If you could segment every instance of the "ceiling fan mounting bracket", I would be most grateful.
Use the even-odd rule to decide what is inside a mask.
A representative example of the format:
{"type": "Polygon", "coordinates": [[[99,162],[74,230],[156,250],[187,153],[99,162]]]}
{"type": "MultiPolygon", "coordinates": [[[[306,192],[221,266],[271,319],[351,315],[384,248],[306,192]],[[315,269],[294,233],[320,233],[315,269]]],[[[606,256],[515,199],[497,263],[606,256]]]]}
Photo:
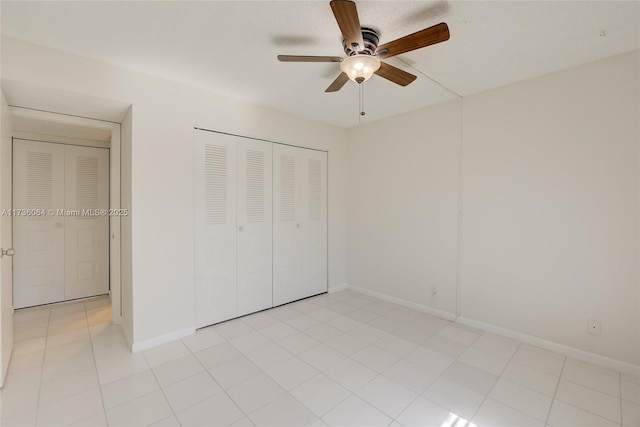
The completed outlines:
{"type": "Polygon", "coordinates": [[[367,27],[361,27],[364,46],[348,46],[344,38],[342,42],[345,53],[348,57],[356,54],[362,54],[375,55],[376,50],[379,42],[379,33],[375,30],[371,28],[367,27]]]}

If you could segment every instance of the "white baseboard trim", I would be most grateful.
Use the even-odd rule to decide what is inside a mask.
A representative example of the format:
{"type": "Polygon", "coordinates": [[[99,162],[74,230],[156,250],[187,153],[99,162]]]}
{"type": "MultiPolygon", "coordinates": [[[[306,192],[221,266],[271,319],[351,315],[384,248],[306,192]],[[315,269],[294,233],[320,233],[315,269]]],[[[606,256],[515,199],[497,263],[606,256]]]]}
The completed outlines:
{"type": "Polygon", "coordinates": [[[181,338],[191,335],[195,334],[196,330],[195,326],[176,331],[171,333],[156,337],[146,340],[138,342],[134,342],[131,346],[132,352],[137,352],[149,349],[168,342],[175,341],[181,338]]]}
{"type": "Polygon", "coordinates": [[[120,327],[126,342],[130,350],[133,352],[133,341],[131,335],[130,337],[123,323],[120,323],[119,325],[120,327]]]}
{"type": "Polygon", "coordinates": [[[390,302],[430,314],[443,319],[452,321],[456,319],[456,315],[449,312],[431,307],[388,295],[378,292],[352,285],[345,284],[345,289],[348,289],[386,301],[390,302]]]}
{"type": "Polygon", "coordinates": [[[637,377],[640,376],[640,365],[636,365],[600,355],[537,337],[468,318],[461,316],[457,318],[456,322],[461,324],[515,340],[561,354],[578,360],[637,377]]]}
{"type": "Polygon", "coordinates": [[[347,289],[366,295],[431,314],[441,318],[508,338],[558,353],[574,359],[640,378],[640,366],[583,350],[512,330],[479,321],[423,305],[360,287],[348,284],[337,287],[331,289],[337,291],[347,289]]]}
{"type": "Polygon", "coordinates": [[[328,288],[328,292],[329,294],[337,292],[348,289],[349,287],[349,285],[347,284],[343,284],[341,285],[330,287],[328,288]]]}

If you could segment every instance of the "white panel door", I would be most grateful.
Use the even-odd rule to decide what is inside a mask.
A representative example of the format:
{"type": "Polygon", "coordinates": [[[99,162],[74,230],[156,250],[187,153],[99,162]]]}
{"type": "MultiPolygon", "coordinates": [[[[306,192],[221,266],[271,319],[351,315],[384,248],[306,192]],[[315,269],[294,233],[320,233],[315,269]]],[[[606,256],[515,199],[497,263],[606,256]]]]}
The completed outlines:
{"type": "Polygon", "coordinates": [[[237,313],[236,270],[236,146],[235,137],[216,133],[196,130],[195,134],[194,237],[195,313],[196,327],[202,327],[235,317],[237,313]]]}
{"type": "Polygon", "coordinates": [[[274,281],[273,285],[274,305],[279,305],[327,291],[327,260],[326,256],[327,222],[327,168],[326,153],[297,147],[274,144],[274,202],[273,257],[274,281]]]}
{"type": "Polygon", "coordinates": [[[237,147],[237,269],[237,315],[239,316],[272,307],[272,148],[272,144],[238,137],[236,141],[237,147]]]}
{"type": "Polygon", "coordinates": [[[70,145],[65,147],[65,209],[73,214],[64,216],[65,240],[65,300],[73,299],[109,293],[109,219],[108,215],[109,203],[109,152],[105,149],[70,145]]]}
{"type": "MultiPolygon", "coordinates": [[[[14,311],[12,287],[13,283],[12,256],[5,256],[0,259],[0,387],[4,386],[13,347],[13,315],[14,311]]],[[[0,209],[12,209],[12,202],[12,114],[4,96],[0,91],[1,114],[0,119],[0,209]]],[[[0,248],[5,249],[13,248],[12,229],[12,218],[7,215],[0,217],[0,248]]]]}
{"type": "Polygon", "coordinates": [[[304,207],[302,220],[303,264],[303,278],[302,282],[306,296],[319,294],[327,291],[327,207],[327,153],[313,150],[305,150],[301,153],[304,173],[303,180],[304,207]]]}
{"type": "Polygon", "coordinates": [[[64,174],[65,146],[61,145],[29,141],[14,140],[14,196],[13,207],[16,213],[25,213],[25,215],[14,215],[14,245],[16,252],[14,259],[14,307],[19,308],[65,300],[64,218],[56,215],[26,215],[37,212],[29,210],[55,210],[64,208],[65,199],[64,194],[65,178],[64,174]]]}
{"type": "Polygon", "coordinates": [[[301,198],[302,186],[300,173],[301,166],[298,152],[299,148],[277,144],[273,144],[273,165],[274,169],[273,178],[274,186],[273,209],[274,213],[273,224],[273,295],[274,307],[301,298],[305,294],[301,289],[303,264],[301,222],[301,198]]]}

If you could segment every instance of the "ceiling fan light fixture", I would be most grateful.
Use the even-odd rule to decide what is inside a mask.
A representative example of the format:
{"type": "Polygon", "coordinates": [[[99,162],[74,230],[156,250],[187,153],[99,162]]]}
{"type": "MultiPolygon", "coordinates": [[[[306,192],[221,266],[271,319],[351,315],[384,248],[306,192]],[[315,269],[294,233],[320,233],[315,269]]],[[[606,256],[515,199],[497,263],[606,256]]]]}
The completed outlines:
{"type": "Polygon", "coordinates": [[[360,84],[369,79],[380,67],[380,60],[375,56],[364,54],[357,54],[348,57],[341,62],[340,65],[341,70],[348,76],[350,80],[354,81],[360,84]]]}

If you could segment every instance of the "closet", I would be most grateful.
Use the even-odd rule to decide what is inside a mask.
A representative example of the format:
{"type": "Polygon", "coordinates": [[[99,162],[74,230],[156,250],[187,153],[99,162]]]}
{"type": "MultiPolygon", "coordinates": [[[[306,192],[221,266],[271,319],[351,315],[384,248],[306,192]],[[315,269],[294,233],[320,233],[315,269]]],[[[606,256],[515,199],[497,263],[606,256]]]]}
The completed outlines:
{"type": "Polygon", "coordinates": [[[14,139],[13,150],[13,207],[14,245],[16,252],[14,259],[14,308],[20,308],[109,293],[109,153],[108,149],[14,139]]]}
{"type": "Polygon", "coordinates": [[[327,153],[319,151],[209,131],[195,130],[194,234],[195,314],[196,327],[202,327],[327,291],[327,153]]]}

